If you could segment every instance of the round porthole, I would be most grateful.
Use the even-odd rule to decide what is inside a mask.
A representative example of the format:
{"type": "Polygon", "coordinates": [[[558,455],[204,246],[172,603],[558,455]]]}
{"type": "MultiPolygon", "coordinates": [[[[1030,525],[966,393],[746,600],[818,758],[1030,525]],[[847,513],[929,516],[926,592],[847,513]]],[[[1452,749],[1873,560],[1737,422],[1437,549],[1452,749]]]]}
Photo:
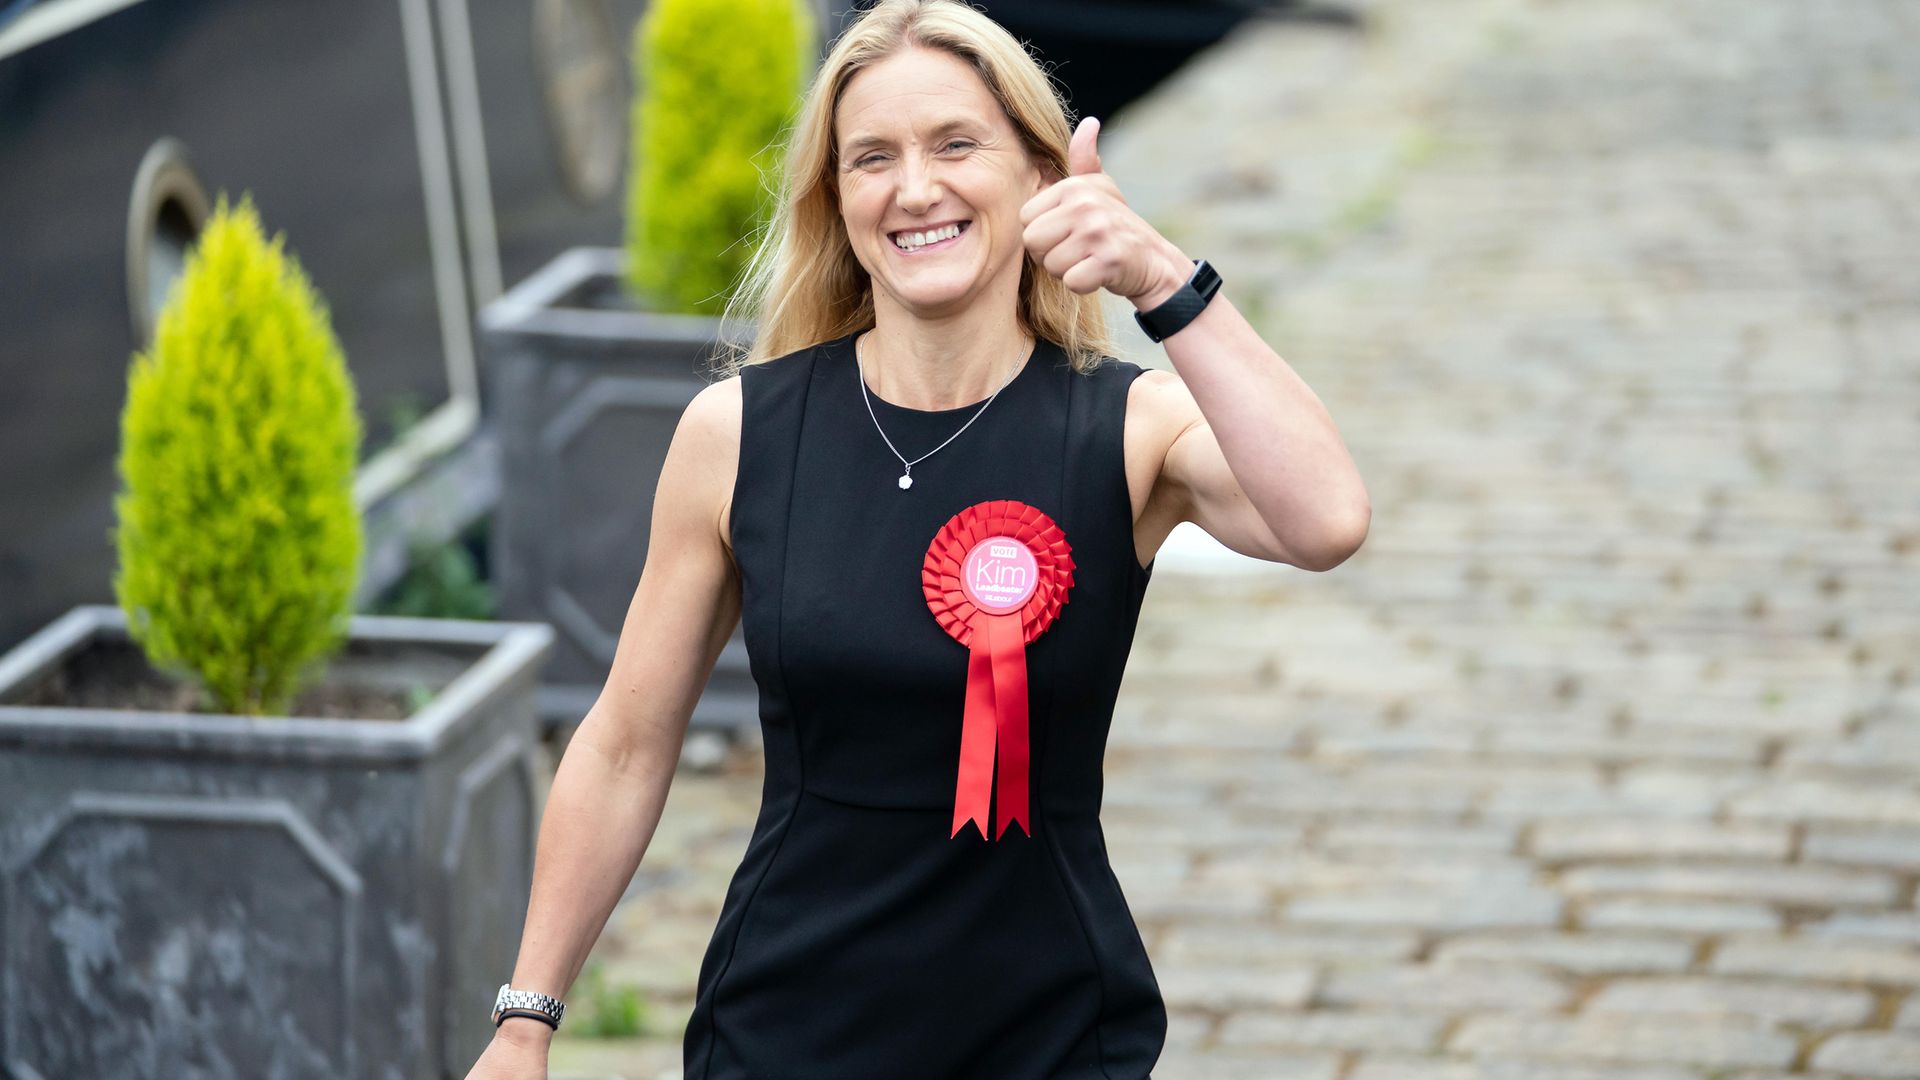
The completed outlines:
{"type": "Polygon", "coordinates": [[[627,98],[623,43],[607,0],[538,0],[532,5],[534,64],[544,102],[550,143],[568,194],[583,206],[601,202],[614,192],[624,164],[627,98]]]}
{"type": "Polygon", "coordinates": [[[210,212],[209,199],[189,163],[183,142],[166,136],[150,146],[138,169],[130,202],[127,238],[127,289],[135,341],[143,348],[151,341],[157,318],[210,212]]]}

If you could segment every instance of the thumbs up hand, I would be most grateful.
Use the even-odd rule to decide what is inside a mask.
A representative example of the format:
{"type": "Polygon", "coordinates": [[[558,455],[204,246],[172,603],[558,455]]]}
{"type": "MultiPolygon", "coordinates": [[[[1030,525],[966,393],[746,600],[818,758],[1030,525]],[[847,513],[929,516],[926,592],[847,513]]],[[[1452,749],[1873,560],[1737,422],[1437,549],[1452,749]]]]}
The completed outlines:
{"type": "Polygon", "coordinates": [[[1097,140],[1101,123],[1096,117],[1085,117],[1076,128],[1069,145],[1069,166],[1071,175],[1083,175],[1103,172],[1097,150],[1097,140]]]}
{"type": "Polygon", "coordinates": [[[1141,311],[1156,306],[1190,277],[1194,263],[1127,205],[1113,179],[1102,169],[1097,148],[1100,121],[1089,116],[1077,126],[1068,148],[1069,175],[1055,182],[1028,201],[1021,210],[1024,243],[1034,260],[1078,294],[1090,294],[1103,287],[1132,301],[1141,311]]]}

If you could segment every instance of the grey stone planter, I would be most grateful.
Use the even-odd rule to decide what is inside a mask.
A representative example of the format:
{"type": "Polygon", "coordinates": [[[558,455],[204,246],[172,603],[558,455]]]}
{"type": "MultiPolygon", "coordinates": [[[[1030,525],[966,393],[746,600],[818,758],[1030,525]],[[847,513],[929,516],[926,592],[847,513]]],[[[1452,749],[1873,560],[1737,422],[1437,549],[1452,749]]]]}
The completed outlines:
{"type": "MultiPolygon", "coordinates": [[[[547,622],[558,632],[554,656],[543,677],[540,711],[553,728],[577,723],[593,703],[608,677],[621,629],[647,554],[655,487],[673,432],[688,402],[712,379],[705,367],[719,340],[718,318],[650,313],[628,306],[619,283],[625,252],[614,248],[573,248],[483,309],[485,395],[489,417],[499,440],[501,482],[493,533],[493,574],[502,617],[547,622]]],[[[757,725],[757,698],[740,629],[736,627],[692,716],[692,726],[736,735],[757,725]]]]}
{"type": "Polygon", "coordinates": [[[90,686],[153,681],[117,606],[76,607],[0,659],[0,1074],[17,1080],[326,1077],[390,1080],[463,1076],[493,1033],[486,1017],[496,987],[510,976],[524,919],[543,782],[532,694],[553,633],[535,624],[355,616],[348,645],[330,660],[324,682],[373,690],[422,685],[435,695],[405,719],[282,718],[62,706],[90,686]]]}

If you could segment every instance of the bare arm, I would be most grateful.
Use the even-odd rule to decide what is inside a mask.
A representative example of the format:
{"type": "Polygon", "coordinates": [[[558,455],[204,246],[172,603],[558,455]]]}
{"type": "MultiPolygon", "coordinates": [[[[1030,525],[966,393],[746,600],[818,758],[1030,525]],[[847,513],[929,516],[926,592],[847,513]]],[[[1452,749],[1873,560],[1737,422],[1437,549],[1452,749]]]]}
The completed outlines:
{"type": "MultiPolygon", "coordinates": [[[[740,587],[724,530],[739,450],[741,399],[738,377],[704,387],[684,412],[669,447],[655,497],[647,559],[627,614],[606,685],[572,738],[557,769],[541,822],[526,922],[511,984],[562,997],[579,974],[654,835],[673,776],[691,712],[740,616],[740,587]]],[[[553,1031],[535,1019],[509,1017],[495,1036],[544,1046],[553,1031]]]]}

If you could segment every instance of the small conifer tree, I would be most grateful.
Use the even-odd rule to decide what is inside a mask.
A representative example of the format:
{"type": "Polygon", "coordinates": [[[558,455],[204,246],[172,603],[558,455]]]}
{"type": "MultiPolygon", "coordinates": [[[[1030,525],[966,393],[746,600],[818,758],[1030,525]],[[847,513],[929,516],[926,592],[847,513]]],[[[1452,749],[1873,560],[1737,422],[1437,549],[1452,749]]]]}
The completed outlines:
{"type": "Polygon", "coordinates": [[[627,218],[628,288],[653,311],[717,315],[749,261],[751,241],[770,216],[773,185],[762,180],[779,175],[785,130],[795,116],[815,51],[814,22],[807,0],[655,0],[634,32],[635,95],[627,218]]]}
{"type": "Polygon", "coordinates": [[[112,583],[133,637],[155,668],[197,679],[225,713],[284,716],[295,694],[345,639],[363,546],[361,519],[351,489],[362,432],[353,384],[324,304],[278,234],[268,243],[249,194],[233,209],[223,194],[158,319],[151,348],[134,355],[121,422],[120,491],[115,497],[117,566],[112,583]]]}

